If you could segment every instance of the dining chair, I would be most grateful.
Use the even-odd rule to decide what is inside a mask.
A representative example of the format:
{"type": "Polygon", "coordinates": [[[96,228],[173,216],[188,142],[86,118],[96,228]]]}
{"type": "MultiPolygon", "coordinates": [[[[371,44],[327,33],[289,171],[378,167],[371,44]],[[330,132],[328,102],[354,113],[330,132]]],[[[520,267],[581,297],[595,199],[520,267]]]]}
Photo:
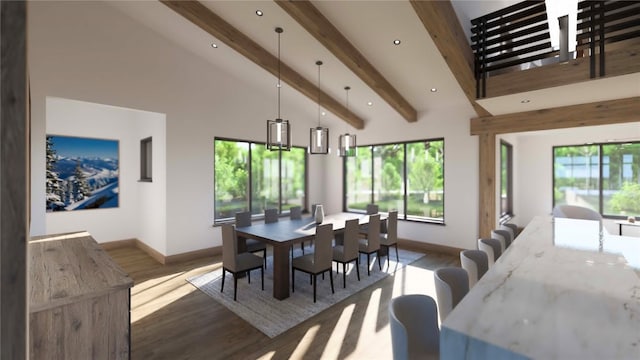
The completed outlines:
{"type": "Polygon", "coordinates": [[[501,249],[501,244],[499,240],[490,238],[482,238],[478,240],[478,249],[485,252],[487,254],[489,267],[493,266],[493,265],[502,254],[501,249]]]}
{"type": "Polygon", "coordinates": [[[498,230],[502,230],[507,231],[510,235],[512,242],[515,238],[516,234],[513,228],[504,224],[500,224],[498,230]]]}
{"type": "Polygon", "coordinates": [[[387,220],[386,233],[382,233],[380,236],[380,246],[386,249],[388,268],[389,266],[389,248],[393,246],[395,249],[396,257],[396,261],[399,262],[398,250],[397,241],[397,224],[398,210],[389,211],[387,220]]]}
{"type": "Polygon", "coordinates": [[[460,252],[460,259],[462,268],[466,270],[468,274],[469,282],[469,288],[472,288],[477,282],[486,272],[488,269],[488,258],[487,254],[483,251],[479,250],[464,250],[460,252]]]}
{"type": "Polygon", "coordinates": [[[519,230],[517,225],[512,223],[505,223],[501,226],[507,227],[511,229],[512,229],[513,235],[514,240],[519,234],[519,230]]]}
{"type": "Polygon", "coordinates": [[[234,282],[234,301],[237,301],[237,282],[238,274],[246,272],[249,284],[250,282],[250,271],[257,269],[261,270],[262,289],[264,292],[264,277],[263,258],[250,253],[237,253],[237,239],[234,225],[230,224],[223,224],[222,227],[223,253],[223,270],[221,288],[222,293],[224,289],[225,277],[227,271],[233,274],[234,282]]]}
{"type": "Polygon", "coordinates": [[[378,261],[379,268],[381,271],[381,266],[380,257],[378,253],[380,249],[380,214],[369,215],[369,225],[366,239],[359,239],[359,254],[367,254],[367,270],[369,276],[370,274],[370,255],[375,253],[378,261]]]}
{"type": "Polygon", "coordinates": [[[465,269],[458,267],[447,267],[437,269],[434,273],[435,286],[439,312],[441,323],[445,320],[448,315],[469,291],[469,282],[468,275],[465,269]]]}
{"type": "Polygon", "coordinates": [[[338,244],[333,247],[333,259],[336,263],[338,274],[339,272],[339,264],[343,264],[343,288],[346,288],[346,264],[355,261],[358,281],[360,281],[359,266],[358,239],[358,232],[359,220],[357,219],[346,220],[342,246],[338,244]]]}
{"type": "Polygon", "coordinates": [[[278,209],[274,208],[270,208],[272,209],[265,209],[264,214],[264,220],[265,224],[278,222],[278,209]]]}
{"type": "MultiPolygon", "coordinates": [[[[253,239],[249,239],[239,236],[238,237],[238,241],[244,241],[245,243],[246,251],[250,253],[255,253],[262,252],[265,266],[266,269],[267,265],[267,251],[266,244],[260,241],[253,239]]],[[[243,227],[252,225],[251,216],[251,211],[246,211],[244,212],[237,212],[235,215],[235,223],[236,227],[243,227]]]]}
{"type": "Polygon", "coordinates": [[[298,220],[302,219],[302,210],[301,206],[294,206],[289,209],[290,213],[290,219],[293,220],[298,220]]]}
{"type": "Polygon", "coordinates": [[[295,292],[295,269],[310,274],[313,286],[313,293],[314,303],[316,302],[317,274],[323,274],[328,271],[329,273],[332,293],[335,293],[334,289],[332,271],[332,244],[333,224],[324,224],[316,227],[316,231],[314,249],[314,253],[293,258],[292,263],[292,292],[295,292]]]}
{"type": "Polygon", "coordinates": [[[420,359],[439,359],[439,347],[440,331],[438,325],[438,309],[436,303],[432,297],[421,294],[409,294],[392,298],[389,304],[389,318],[391,334],[393,360],[420,359]]]}
{"type": "MultiPolygon", "coordinates": [[[[378,214],[379,212],[379,206],[376,204],[372,203],[366,205],[366,214],[369,215],[378,214]]],[[[368,231],[369,224],[364,224],[360,226],[360,233],[362,236],[366,236],[368,231]]]]}

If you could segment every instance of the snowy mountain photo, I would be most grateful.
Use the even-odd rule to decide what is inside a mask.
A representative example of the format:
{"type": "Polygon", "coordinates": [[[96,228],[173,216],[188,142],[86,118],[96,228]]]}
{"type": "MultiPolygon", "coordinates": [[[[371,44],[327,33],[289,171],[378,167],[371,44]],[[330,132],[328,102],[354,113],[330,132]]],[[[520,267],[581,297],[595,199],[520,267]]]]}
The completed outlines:
{"type": "Polygon", "coordinates": [[[46,141],[46,166],[47,170],[46,183],[46,200],[47,212],[118,207],[119,180],[118,141],[86,138],[48,135],[46,141]]]}

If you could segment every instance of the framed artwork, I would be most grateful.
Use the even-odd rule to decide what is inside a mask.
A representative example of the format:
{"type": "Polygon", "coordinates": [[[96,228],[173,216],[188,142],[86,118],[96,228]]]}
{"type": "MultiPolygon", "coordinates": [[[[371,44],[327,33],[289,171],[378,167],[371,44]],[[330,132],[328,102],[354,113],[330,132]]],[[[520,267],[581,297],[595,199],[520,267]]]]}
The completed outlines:
{"type": "Polygon", "coordinates": [[[63,211],[70,211],[103,208],[113,208],[119,206],[119,141],[111,140],[53,135],[47,135],[46,140],[46,212],[63,211]]]}

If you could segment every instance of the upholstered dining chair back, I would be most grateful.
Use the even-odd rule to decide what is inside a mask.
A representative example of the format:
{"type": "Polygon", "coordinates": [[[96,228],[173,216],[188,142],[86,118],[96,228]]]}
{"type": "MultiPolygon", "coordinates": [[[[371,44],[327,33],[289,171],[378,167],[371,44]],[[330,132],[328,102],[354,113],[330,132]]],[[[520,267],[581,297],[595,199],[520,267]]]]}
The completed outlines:
{"type": "Polygon", "coordinates": [[[512,223],[505,223],[500,226],[502,227],[506,227],[511,229],[513,234],[513,238],[515,239],[518,235],[518,230],[519,230],[517,225],[512,223]]]}
{"type": "Polygon", "coordinates": [[[511,237],[511,233],[505,230],[499,230],[495,229],[491,231],[491,238],[499,240],[501,244],[501,251],[503,254],[506,250],[511,244],[512,239],[511,237]]]}
{"type": "Polygon", "coordinates": [[[222,234],[223,248],[223,262],[224,266],[228,268],[232,271],[236,271],[237,265],[236,259],[237,251],[237,240],[235,232],[235,226],[231,224],[223,224],[221,227],[222,234]]]}
{"type": "Polygon", "coordinates": [[[278,222],[278,209],[273,208],[271,209],[265,209],[265,216],[264,214],[265,223],[273,223],[278,222]]]}
{"type": "Polygon", "coordinates": [[[376,204],[367,204],[366,209],[366,214],[370,215],[373,214],[377,214],[379,211],[379,206],[376,204]]]}
{"type": "Polygon", "coordinates": [[[344,241],[343,245],[344,247],[344,259],[352,259],[357,258],[358,254],[358,241],[359,223],[358,219],[352,219],[345,222],[344,241]]]}
{"type": "Polygon", "coordinates": [[[333,225],[331,224],[317,225],[316,232],[314,248],[314,265],[316,269],[331,269],[333,253],[332,250],[333,225]]]}
{"type": "Polygon", "coordinates": [[[251,217],[251,213],[250,211],[246,211],[244,212],[237,212],[235,215],[235,223],[236,227],[240,227],[251,226],[252,224],[251,217]]]}
{"type": "Polygon", "coordinates": [[[434,276],[436,292],[441,323],[445,320],[448,315],[469,291],[469,282],[468,275],[465,269],[458,267],[446,267],[435,270],[434,276]]]}
{"type": "Polygon", "coordinates": [[[485,274],[488,269],[488,258],[487,254],[483,251],[479,250],[464,250],[460,252],[461,267],[467,271],[469,279],[469,288],[473,287],[481,277],[485,274]]]}
{"type": "Polygon", "coordinates": [[[513,228],[504,224],[500,224],[498,230],[503,230],[509,232],[512,242],[515,238],[516,234],[513,228]]]}
{"type": "Polygon", "coordinates": [[[378,250],[380,247],[380,214],[369,215],[369,220],[367,232],[367,250],[370,251],[378,250]]]}
{"type": "Polygon", "coordinates": [[[499,240],[491,238],[482,238],[478,240],[478,249],[487,253],[489,266],[490,268],[501,255],[501,243],[499,240]]]}
{"type": "Polygon", "coordinates": [[[438,311],[436,303],[432,297],[420,294],[410,294],[392,298],[389,304],[389,317],[392,341],[392,351],[394,360],[416,359],[439,359],[439,343],[440,333],[438,325],[438,311]]]}
{"type": "Polygon", "coordinates": [[[302,210],[301,206],[295,206],[290,208],[290,219],[293,220],[298,220],[302,218],[302,210]]]}
{"type": "Polygon", "coordinates": [[[398,212],[399,211],[395,210],[394,211],[390,211],[388,214],[386,230],[386,236],[388,241],[391,242],[397,242],[397,230],[398,216],[398,212]]]}

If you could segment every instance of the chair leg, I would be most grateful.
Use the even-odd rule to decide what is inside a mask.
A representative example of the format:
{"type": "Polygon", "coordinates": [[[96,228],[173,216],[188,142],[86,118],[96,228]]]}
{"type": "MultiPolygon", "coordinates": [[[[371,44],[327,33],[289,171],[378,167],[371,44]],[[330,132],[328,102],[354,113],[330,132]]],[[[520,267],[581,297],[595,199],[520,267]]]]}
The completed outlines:
{"type": "Polygon", "coordinates": [[[305,242],[302,242],[300,243],[303,256],[305,254],[304,243],[305,242]]]}
{"type": "Polygon", "coordinates": [[[343,288],[346,288],[346,263],[343,263],[343,288]]]}
{"type": "Polygon", "coordinates": [[[398,250],[398,246],[396,242],[395,247],[395,249],[397,262],[399,262],[398,250]]]}
{"type": "Polygon", "coordinates": [[[359,255],[357,259],[356,257],[356,265],[357,277],[358,281],[360,281],[359,266],[359,255]]]}
{"type": "Polygon", "coordinates": [[[290,279],[292,279],[291,283],[292,287],[292,293],[295,292],[295,270],[296,269],[292,268],[291,273],[292,278],[290,279]]]}
{"type": "Polygon", "coordinates": [[[262,291],[264,291],[264,268],[261,267],[261,279],[262,287],[262,291]]]}
{"type": "Polygon", "coordinates": [[[237,301],[237,274],[235,273],[233,273],[234,281],[234,301],[237,301]]]}
{"type": "Polygon", "coordinates": [[[335,293],[334,289],[334,285],[333,280],[332,271],[329,271],[330,276],[330,280],[332,293],[333,294],[335,293]]]}
{"type": "Polygon", "coordinates": [[[250,280],[251,282],[250,277],[250,271],[246,271],[247,279],[248,279],[248,283],[250,284],[250,280]]]}
{"type": "Polygon", "coordinates": [[[380,254],[378,250],[377,254],[377,258],[379,267],[379,270],[383,269],[381,267],[380,254]]]}
{"type": "Polygon", "coordinates": [[[267,267],[267,254],[266,247],[263,251],[264,265],[265,270],[267,267]]]}
{"type": "Polygon", "coordinates": [[[387,267],[389,270],[390,266],[390,247],[388,246],[386,247],[387,259],[387,267]]]}
{"type": "Polygon", "coordinates": [[[371,254],[367,253],[367,266],[368,276],[370,276],[370,255],[371,254]]]}
{"type": "Polygon", "coordinates": [[[312,276],[313,282],[313,296],[314,304],[316,301],[316,292],[317,278],[317,274],[315,274],[312,276]]]}
{"type": "Polygon", "coordinates": [[[221,282],[221,292],[223,292],[225,279],[225,275],[226,271],[223,266],[222,284],[221,282]]]}

